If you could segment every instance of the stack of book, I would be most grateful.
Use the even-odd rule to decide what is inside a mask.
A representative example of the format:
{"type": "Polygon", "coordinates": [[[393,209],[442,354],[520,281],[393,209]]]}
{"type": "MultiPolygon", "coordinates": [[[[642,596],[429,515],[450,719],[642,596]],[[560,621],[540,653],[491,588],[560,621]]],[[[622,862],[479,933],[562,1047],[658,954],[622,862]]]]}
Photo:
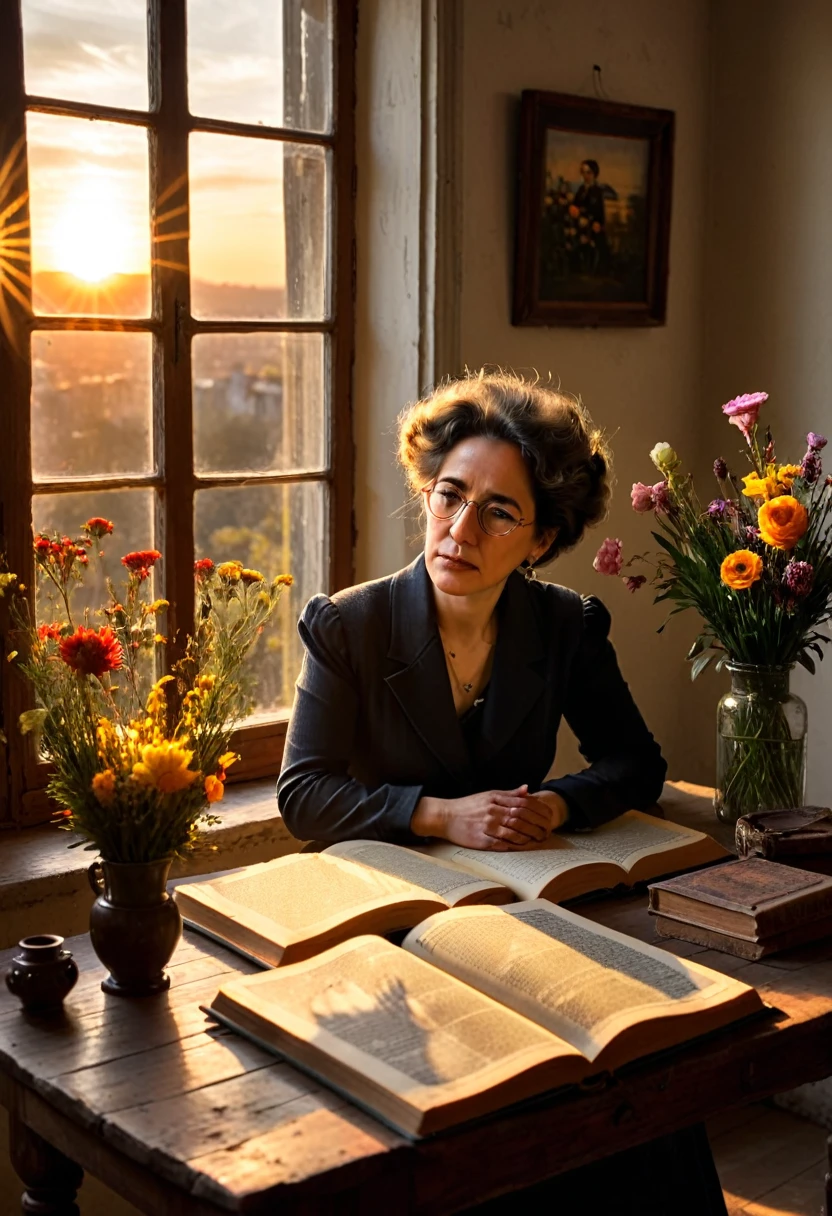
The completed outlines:
{"type": "Polygon", "coordinates": [[[681,939],[752,960],[832,935],[832,877],[755,857],[751,857],[651,884],[649,888],[650,911],[655,917],[655,927],[660,937],[681,939]]]}

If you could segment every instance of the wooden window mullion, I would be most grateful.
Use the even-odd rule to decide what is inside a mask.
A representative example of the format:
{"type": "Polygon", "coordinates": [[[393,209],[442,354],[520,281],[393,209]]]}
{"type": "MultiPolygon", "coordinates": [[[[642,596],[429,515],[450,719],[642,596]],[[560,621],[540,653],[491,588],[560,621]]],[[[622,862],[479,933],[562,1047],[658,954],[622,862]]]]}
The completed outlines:
{"type": "MultiPolygon", "coordinates": [[[[5,553],[10,566],[30,590],[32,604],[34,572],[29,505],[31,498],[31,369],[29,331],[32,317],[30,244],[30,238],[27,184],[26,119],[21,3],[9,0],[0,5],[0,413],[2,417],[2,469],[0,473],[0,553],[5,553]],[[5,239],[16,242],[3,249],[5,239]],[[25,260],[15,255],[22,251],[26,252],[25,260]]],[[[0,662],[0,691],[2,695],[2,720],[9,743],[0,747],[0,821],[12,818],[24,792],[25,749],[16,724],[27,703],[23,683],[14,677],[5,662],[0,662]]]]}
{"type": "Polygon", "coordinates": [[[188,142],[190,124],[187,93],[186,0],[153,0],[149,7],[149,78],[152,121],[150,140],[153,314],[162,327],[154,351],[154,396],[157,457],[165,483],[162,513],[164,532],[164,570],[166,598],[170,601],[167,624],[170,641],[169,657],[174,660],[180,655],[182,642],[193,625],[194,495],[190,314],[188,142]]]}

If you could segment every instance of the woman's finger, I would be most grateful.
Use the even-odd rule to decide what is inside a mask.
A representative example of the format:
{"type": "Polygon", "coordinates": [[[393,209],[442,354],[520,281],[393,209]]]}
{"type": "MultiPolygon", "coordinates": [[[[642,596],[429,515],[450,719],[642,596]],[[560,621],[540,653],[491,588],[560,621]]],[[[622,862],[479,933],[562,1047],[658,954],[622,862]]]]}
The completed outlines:
{"type": "Polygon", "coordinates": [[[492,828],[485,828],[486,834],[496,839],[510,842],[516,844],[527,844],[531,842],[532,838],[528,833],[522,832],[503,824],[492,828]]]}
{"type": "Polygon", "coordinates": [[[504,818],[503,822],[505,826],[525,834],[536,840],[544,840],[548,834],[548,824],[541,823],[535,820],[531,820],[521,814],[511,813],[504,818]]]}

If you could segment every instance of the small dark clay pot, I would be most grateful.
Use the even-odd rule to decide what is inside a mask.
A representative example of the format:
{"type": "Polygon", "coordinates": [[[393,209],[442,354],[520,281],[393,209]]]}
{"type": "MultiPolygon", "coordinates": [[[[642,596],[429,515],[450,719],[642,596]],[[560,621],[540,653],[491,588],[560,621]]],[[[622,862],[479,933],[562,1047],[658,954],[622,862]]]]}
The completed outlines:
{"type": "Polygon", "coordinates": [[[21,940],[5,977],[8,989],[20,999],[26,1010],[35,1013],[44,1013],[58,1010],[78,979],[78,968],[69,951],[63,948],[64,938],[56,935],[36,935],[21,940]]]}
{"type": "Polygon", "coordinates": [[[100,985],[106,993],[131,997],[149,996],[168,990],[171,978],[164,971],[181,935],[182,921],[178,908],[165,889],[171,862],[169,858],[153,862],[133,863],[93,862],[88,872],[90,884],[97,896],[90,913],[90,935],[94,952],[111,973],[100,985]]]}

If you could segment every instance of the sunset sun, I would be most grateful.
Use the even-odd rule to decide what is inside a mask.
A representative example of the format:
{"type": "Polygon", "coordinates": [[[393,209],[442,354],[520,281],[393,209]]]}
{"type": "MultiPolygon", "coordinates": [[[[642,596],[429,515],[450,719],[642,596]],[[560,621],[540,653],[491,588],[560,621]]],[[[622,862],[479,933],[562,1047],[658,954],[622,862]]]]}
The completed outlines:
{"type": "Polygon", "coordinates": [[[121,213],[114,192],[98,184],[95,189],[84,189],[68,197],[55,219],[51,242],[55,268],[68,272],[88,282],[96,282],[128,268],[131,250],[130,230],[121,213]]]}

